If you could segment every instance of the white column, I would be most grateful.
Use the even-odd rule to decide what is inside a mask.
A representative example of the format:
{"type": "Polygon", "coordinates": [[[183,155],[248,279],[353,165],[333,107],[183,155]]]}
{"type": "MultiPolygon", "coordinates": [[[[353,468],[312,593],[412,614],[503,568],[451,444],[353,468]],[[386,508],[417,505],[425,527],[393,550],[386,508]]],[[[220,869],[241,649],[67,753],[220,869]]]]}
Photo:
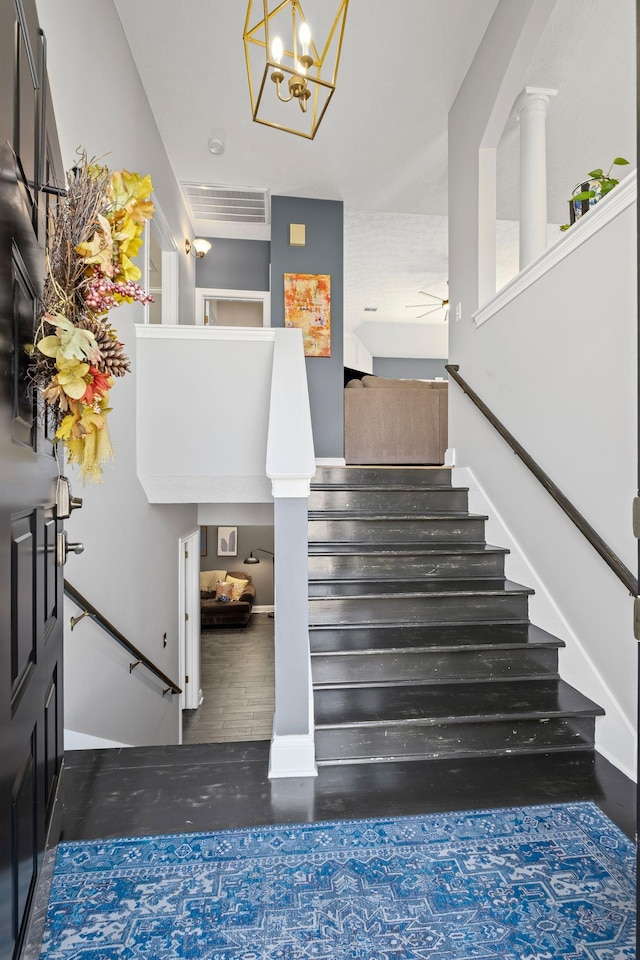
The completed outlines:
{"type": "Polygon", "coordinates": [[[520,125],[520,252],[519,264],[521,270],[545,251],[547,246],[547,173],[546,150],[546,118],[551,96],[557,95],[557,90],[533,87],[526,87],[516,102],[515,113],[520,125]]]}

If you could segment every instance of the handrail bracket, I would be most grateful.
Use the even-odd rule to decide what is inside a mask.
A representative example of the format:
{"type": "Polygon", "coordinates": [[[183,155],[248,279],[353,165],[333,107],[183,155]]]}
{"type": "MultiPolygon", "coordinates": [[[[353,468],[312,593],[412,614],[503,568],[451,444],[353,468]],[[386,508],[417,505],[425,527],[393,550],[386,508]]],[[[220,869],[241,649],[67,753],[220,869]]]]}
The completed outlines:
{"type": "Polygon", "coordinates": [[[85,610],[81,615],[77,616],[72,616],[70,619],[70,626],[71,632],[79,622],[86,617],[91,615],[89,611],[85,610]]]}

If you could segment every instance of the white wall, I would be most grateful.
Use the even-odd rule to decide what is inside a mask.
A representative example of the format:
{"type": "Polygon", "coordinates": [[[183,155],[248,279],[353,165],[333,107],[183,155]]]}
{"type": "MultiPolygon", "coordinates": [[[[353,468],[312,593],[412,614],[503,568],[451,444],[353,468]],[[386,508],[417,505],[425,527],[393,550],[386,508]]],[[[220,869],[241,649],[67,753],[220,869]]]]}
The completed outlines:
{"type": "MultiPolygon", "coordinates": [[[[196,508],[191,506],[151,506],[136,476],[136,347],[133,323],[142,321],[142,307],[130,306],[115,311],[111,318],[132,360],[133,373],[118,381],[112,391],[111,435],[117,459],[105,469],[104,485],[73,490],[84,497],[84,509],[75,512],[68,523],[69,539],[84,541],[85,554],[70,558],[64,575],[171,678],[178,682],[178,539],[196,527],[196,508]]],[[[156,195],[180,250],[192,228],[114,7],[111,0],[37,0],[40,20],[47,38],[51,88],[65,165],[71,167],[78,145],[116,169],[123,167],[152,176],[156,195]]],[[[156,685],[140,676],[141,666],[131,676],[119,650],[106,649],[94,639],[94,627],[84,621],[66,638],[65,707],[68,725],[77,732],[126,743],[143,744],[178,742],[179,708],[177,697],[162,697],[156,685]]],[[[195,260],[180,257],[180,287],[181,321],[193,322],[195,260]]],[[[179,385],[167,381],[166,390],[173,390],[179,403],[179,385]]]]}
{"type": "Polygon", "coordinates": [[[442,319],[439,323],[367,321],[357,328],[356,334],[373,356],[421,358],[429,357],[446,359],[449,355],[448,340],[449,335],[448,324],[442,319]]]}
{"type": "Polygon", "coordinates": [[[49,75],[63,159],[66,168],[72,167],[77,147],[82,148],[112,169],[126,168],[144,175],[151,174],[155,194],[173,233],[179,253],[180,314],[177,322],[194,323],[195,258],[184,255],[184,240],[193,236],[190,219],[133,59],[119,18],[112,0],[91,0],[91,4],[78,0],[37,0],[39,18],[47,39],[49,75]]]}
{"type": "Polygon", "coordinates": [[[247,331],[210,327],[147,327],[138,328],[139,369],[137,411],[139,427],[138,473],[152,502],[272,502],[271,485],[265,472],[275,331],[263,328],[247,331]],[[165,390],[163,386],[171,381],[180,370],[182,379],[175,390],[165,390]],[[188,383],[189,401],[180,402],[180,396],[188,383]]]}
{"type": "MultiPolygon", "coordinates": [[[[471,318],[483,296],[477,268],[482,258],[477,195],[473,198],[468,179],[477,186],[483,138],[503,105],[512,102],[521,87],[523,63],[514,60],[532,48],[542,20],[532,23],[537,4],[506,5],[502,1],[452,111],[450,127],[450,268],[453,314],[457,300],[462,301],[462,320],[451,322],[451,358],[467,381],[621,557],[635,570],[635,546],[630,529],[630,503],[635,491],[636,449],[635,405],[636,318],[635,205],[629,207],[477,329],[471,318]],[[517,51],[510,60],[503,51],[517,51]]],[[[478,490],[497,513],[517,553],[507,561],[507,571],[517,579],[530,572],[540,593],[531,603],[532,616],[568,642],[560,663],[563,677],[604,705],[608,715],[597,724],[597,748],[628,774],[635,770],[636,646],[632,633],[632,603],[624,587],[455,384],[450,391],[450,447],[455,448],[456,465],[470,469],[478,490]]],[[[545,12],[543,0],[536,13],[545,12]]]]}
{"type": "Polygon", "coordinates": [[[373,358],[371,353],[358,337],[352,332],[345,332],[344,337],[344,366],[360,371],[368,373],[372,373],[373,363],[373,358]]]}
{"type": "MultiPolygon", "coordinates": [[[[635,204],[475,331],[472,327],[462,375],[633,572],[636,568],[636,545],[631,532],[631,503],[634,496],[637,458],[636,437],[635,204]]],[[[607,716],[598,722],[597,748],[630,774],[635,765],[636,668],[637,648],[632,631],[632,604],[628,592],[486,421],[456,387],[452,385],[450,444],[455,447],[457,464],[470,467],[544,587],[548,590],[566,624],[560,634],[570,645],[561,659],[562,676],[607,708],[607,716]]],[[[532,618],[557,633],[559,624],[544,622],[545,612],[532,601],[532,618]]]]}

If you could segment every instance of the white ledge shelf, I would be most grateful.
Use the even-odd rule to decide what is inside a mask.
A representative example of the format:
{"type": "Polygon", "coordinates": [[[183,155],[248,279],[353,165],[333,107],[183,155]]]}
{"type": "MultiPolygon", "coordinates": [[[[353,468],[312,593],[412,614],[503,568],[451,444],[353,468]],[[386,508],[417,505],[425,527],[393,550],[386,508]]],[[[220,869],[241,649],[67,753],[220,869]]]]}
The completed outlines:
{"type": "Polygon", "coordinates": [[[162,325],[157,324],[136,324],[136,337],[140,339],[151,339],[221,341],[254,342],[274,342],[276,335],[276,329],[259,327],[251,328],[197,325],[193,324],[162,325]]]}
{"type": "Polygon", "coordinates": [[[636,201],[637,191],[637,173],[635,169],[627,175],[621,183],[565,232],[558,241],[537,259],[527,266],[510,281],[486,304],[473,314],[472,319],[478,328],[495,315],[585,242],[595,235],[636,201]]]}

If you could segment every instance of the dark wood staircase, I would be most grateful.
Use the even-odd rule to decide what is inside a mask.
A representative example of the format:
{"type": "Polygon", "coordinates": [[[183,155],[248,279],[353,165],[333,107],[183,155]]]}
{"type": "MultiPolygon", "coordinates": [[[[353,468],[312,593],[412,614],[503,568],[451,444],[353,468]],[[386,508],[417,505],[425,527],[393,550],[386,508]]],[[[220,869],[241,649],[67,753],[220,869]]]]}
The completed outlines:
{"type": "Polygon", "coordinates": [[[552,753],[593,749],[595,719],[603,710],[558,677],[558,651],[563,641],[530,623],[527,610],[531,589],[504,578],[505,550],[485,543],[484,517],[468,513],[467,489],[451,487],[451,471],[445,468],[318,467],[309,501],[309,620],[315,708],[316,757],[319,764],[552,753]]]}

